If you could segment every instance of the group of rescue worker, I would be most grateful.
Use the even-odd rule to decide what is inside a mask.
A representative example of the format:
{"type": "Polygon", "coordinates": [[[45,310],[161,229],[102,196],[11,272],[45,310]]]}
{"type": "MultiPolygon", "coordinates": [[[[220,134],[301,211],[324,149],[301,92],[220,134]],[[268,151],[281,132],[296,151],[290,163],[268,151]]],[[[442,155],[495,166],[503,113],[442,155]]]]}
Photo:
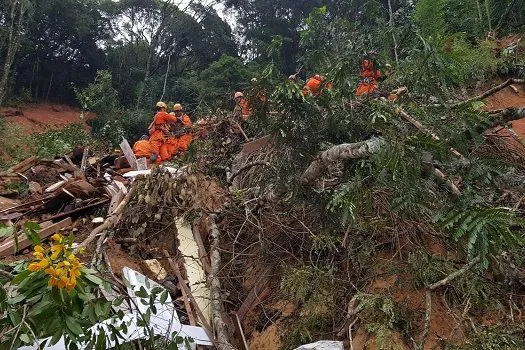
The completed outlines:
{"type": "MultiPolygon", "coordinates": [[[[133,151],[138,158],[143,157],[147,158],[150,162],[159,164],[172,159],[177,156],[183,159],[192,141],[192,123],[190,117],[184,113],[183,107],[179,102],[173,106],[173,112],[169,113],[166,103],[159,101],[156,105],[156,113],[148,129],[149,135],[145,135],[133,145],[133,151]]],[[[378,80],[391,74],[391,66],[387,64],[383,74],[376,66],[374,51],[366,54],[361,63],[360,74],[360,79],[355,92],[356,96],[378,95],[378,80]]],[[[320,74],[316,74],[308,78],[302,90],[303,95],[319,96],[324,89],[331,90],[334,84],[320,74]]],[[[250,102],[241,91],[236,91],[233,96],[235,103],[234,115],[245,121],[252,115],[252,107],[250,102]]],[[[268,101],[264,90],[256,90],[257,79],[251,80],[254,87],[251,94],[264,103],[268,101]]],[[[298,84],[297,73],[288,77],[290,83],[298,84]]]]}
{"type": "Polygon", "coordinates": [[[156,104],[156,113],[148,129],[149,135],[145,135],[133,145],[133,151],[136,157],[144,157],[158,164],[173,159],[176,155],[183,159],[192,141],[192,135],[191,131],[192,123],[190,117],[184,113],[182,105],[178,103],[173,106],[173,112],[169,113],[166,103],[161,101],[156,104]]]}

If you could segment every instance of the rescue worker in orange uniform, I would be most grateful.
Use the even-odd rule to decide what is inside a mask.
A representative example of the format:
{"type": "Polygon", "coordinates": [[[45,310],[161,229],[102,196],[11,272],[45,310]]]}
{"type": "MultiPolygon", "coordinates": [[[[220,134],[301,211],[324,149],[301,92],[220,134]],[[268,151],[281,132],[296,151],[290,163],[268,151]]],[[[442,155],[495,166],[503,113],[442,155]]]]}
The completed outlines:
{"type": "Polygon", "coordinates": [[[356,89],[356,96],[362,96],[372,94],[378,91],[378,87],[377,80],[382,77],[380,70],[376,70],[375,63],[372,57],[363,59],[361,65],[361,69],[360,74],[361,80],[358,85],[356,89]]]}
{"type": "Polygon", "coordinates": [[[152,145],[151,144],[147,135],[143,135],[140,140],[136,142],[133,146],[133,152],[137,158],[145,158],[152,162],[156,162],[157,160],[157,156],[153,151],[152,145]]]}
{"type": "Polygon", "coordinates": [[[239,115],[241,116],[243,120],[247,120],[251,114],[251,105],[249,101],[245,98],[242,92],[235,92],[234,97],[234,98],[236,105],[234,110],[234,114],[239,115]]]}
{"type": "MultiPolygon", "coordinates": [[[[307,95],[311,94],[315,96],[319,96],[321,94],[322,90],[322,85],[323,83],[326,79],[323,75],[317,74],[308,79],[303,89],[303,95],[307,95]]],[[[325,84],[325,88],[329,89],[329,90],[333,88],[333,82],[329,82],[325,84]]]]}
{"type": "MultiPolygon", "coordinates": [[[[177,122],[177,117],[166,112],[168,106],[163,102],[158,102],[156,105],[156,113],[152,122],[149,127],[149,140],[152,148],[152,152],[157,156],[157,163],[159,164],[166,159],[163,158],[163,154],[161,154],[161,147],[166,141],[167,136],[169,136],[170,129],[169,122],[177,122]]],[[[168,156],[165,153],[164,156],[168,156]]]]}
{"type": "Polygon", "coordinates": [[[170,132],[166,139],[165,143],[160,147],[160,153],[163,160],[168,160],[173,158],[178,153],[182,159],[184,158],[189,147],[192,141],[192,136],[190,128],[192,127],[192,123],[190,117],[183,112],[183,106],[178,103],[173,106],[174,112],[169,114],[176,117],[176,122],[170,122],[170,132]]]}

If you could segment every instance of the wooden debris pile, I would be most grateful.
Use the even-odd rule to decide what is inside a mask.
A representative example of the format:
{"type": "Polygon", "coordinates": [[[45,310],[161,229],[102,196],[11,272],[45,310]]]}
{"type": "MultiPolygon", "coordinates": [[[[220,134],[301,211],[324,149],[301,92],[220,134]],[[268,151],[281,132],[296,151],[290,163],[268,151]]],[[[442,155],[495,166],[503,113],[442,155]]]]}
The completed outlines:
{"type": "Polygon", "coordinates": [[[0,257],[9,256],[28,247],[29,243],[21,245],[24,236],[21,228],[24,223],[30,221],[39,223],[42,229],[41,238],[45,238],[62,229],[68,228],[75,232],[82,228],[87,228],[104,221],[100,216],[105,216],[109,207],[114,207],[122,198],[127,186],[128,181],[117,172],[114,166],[114,161],[119,155],[112,155],[101,157],[89,157],[89,149],[85,148],[73,152],[60,158],[52,160],[31,157],[0,173],[0,223],[12,228],[4,232],[11,232],[0,238],[0,257]],[[18,239],[12,236],[15,231],[18,239]]]}

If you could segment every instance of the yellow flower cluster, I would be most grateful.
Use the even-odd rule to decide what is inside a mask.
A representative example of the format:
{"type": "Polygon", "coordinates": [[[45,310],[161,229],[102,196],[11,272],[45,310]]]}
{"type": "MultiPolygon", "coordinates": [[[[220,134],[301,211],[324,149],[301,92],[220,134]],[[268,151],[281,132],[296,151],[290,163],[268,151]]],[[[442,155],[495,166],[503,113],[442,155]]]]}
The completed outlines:
{"type": "Polygon", "coordinates": [[[41,245],[35,245],[33,255],[35,259],[28,267],[28,271],[44,271],[49,277],[48,286],[55,286],[59,288],[64,288],[70,291],[74,289],[77,283],[77,279],[81,274],[82,263],[78,259],[73,253],[69,243],[65,240],[63,236],[59,234],[54,234],[51,238],[54,242],[48,251],[41,245]]]}

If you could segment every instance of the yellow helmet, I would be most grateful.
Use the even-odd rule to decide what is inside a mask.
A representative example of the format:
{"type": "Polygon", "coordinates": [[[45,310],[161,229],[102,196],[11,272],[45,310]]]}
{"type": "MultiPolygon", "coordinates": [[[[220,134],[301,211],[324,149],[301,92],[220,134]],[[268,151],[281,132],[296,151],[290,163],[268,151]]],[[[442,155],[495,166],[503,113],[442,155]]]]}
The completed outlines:
{"type": "Polygon", "coordinates": [[[183,110],[183,106],[179,103],[178,103],[174,105],[173,108],[174,111],[181,111],[183,110]]]}
{"type": "Polygon", "coordinates": [[[167,106],[166,103],[165,103],[161,101],[160,101],[156,103],[156,107],[163,108],[165,108],[166,110],[167,106]]]}

